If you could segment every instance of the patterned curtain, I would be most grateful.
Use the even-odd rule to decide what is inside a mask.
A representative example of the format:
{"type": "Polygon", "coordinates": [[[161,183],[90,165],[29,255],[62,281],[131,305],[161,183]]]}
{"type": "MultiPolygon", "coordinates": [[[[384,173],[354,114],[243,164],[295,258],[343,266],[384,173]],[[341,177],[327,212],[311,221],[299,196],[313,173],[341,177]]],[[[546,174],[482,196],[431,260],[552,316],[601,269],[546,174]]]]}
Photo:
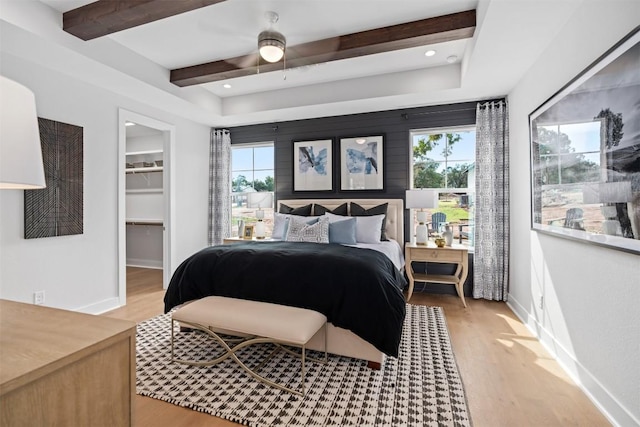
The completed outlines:
{"type": "Polygon", "coordinates": [[[473,297],[506,302],[508,295],[509,261],[509,143],[508,110],[506,101],[478,103],[476,113],[476,192],[475,209],[476,233],[474,261],[474,278],[473,297]]]}
{"type": "Polygon", "coordinates": [[[231,185],[231,142],[229,130],[217,129],[212,129],[210,137],[209,182],[208,215],[208,245],[215,245],[222,244],[224,238],[230,236],[231,228],[231,203],[230,199],[231,185]]]}

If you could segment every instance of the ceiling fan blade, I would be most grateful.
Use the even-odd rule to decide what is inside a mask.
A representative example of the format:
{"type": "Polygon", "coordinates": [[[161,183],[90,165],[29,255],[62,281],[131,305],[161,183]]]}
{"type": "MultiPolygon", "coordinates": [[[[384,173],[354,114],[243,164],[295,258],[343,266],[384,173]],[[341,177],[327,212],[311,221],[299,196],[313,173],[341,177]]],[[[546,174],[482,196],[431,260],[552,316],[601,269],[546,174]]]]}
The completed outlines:
{"type": "Polygon", "coordinates": [[[294,67],[329,61],[334,58],[334,53],[339,50],[340,42],[340,37],[333,37],[329,38],[293,46],[287,46],[286,52],[288,65],[294,67]]]}

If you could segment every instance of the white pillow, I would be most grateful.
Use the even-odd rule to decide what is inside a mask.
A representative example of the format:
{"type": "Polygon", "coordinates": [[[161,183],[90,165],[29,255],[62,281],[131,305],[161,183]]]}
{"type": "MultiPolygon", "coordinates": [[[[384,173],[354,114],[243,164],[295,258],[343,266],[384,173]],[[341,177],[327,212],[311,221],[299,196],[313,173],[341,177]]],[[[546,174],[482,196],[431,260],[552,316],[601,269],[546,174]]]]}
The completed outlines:
{"type": "Polygon", "coordinates": [[[359,243],[380,243],[381,236],[380,232],[385,215],[381,214],[382,215],[366,216],[356,216],[356,241],[359,243]]]}
{"type": "Polygon", "coordinates": [[[308,224],[312,224],[317,221],[318,217],[310,217],[300,216],[288,214],[282,214],[274,211],[274,225],[271,238],[281,240],[279,239],[285,240],[289,223],[291,217],[298,219],[303,220],[308,224]]]}
{"type": "Polygon", "coordinates": [[[305,221],[292,217],[289,220],[289,224],[285,240],[291,242],[304,242],[325,243],[329,243],[329,222],[328,218],[322,217],[316,222],[313,224],[309,224],[305,221]]]}
{"type": "Polygon", "coordinates": [[[345,220],[350,218],[352,217],[339,215],[328,212],[327,212],[323,215],[328,218],[330,223],[333,223],[339,221],[345,220]]]}

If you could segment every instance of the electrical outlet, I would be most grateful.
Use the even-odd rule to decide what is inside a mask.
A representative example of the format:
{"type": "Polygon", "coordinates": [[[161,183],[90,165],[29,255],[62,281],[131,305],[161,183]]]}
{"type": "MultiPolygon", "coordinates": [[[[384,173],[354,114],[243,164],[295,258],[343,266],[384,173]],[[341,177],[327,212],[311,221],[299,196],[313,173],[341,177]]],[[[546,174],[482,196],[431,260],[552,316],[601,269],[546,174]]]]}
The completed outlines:
{"type": "Polygon", "coordinates": [[[35,292],[34,293],[34,304],[39,305],[43,305],[45,302],[45,291],[37,291],[35,292]]]}
{"type": "Polygon", "coordinates": [[[538,303],[539,309],[543,309],[544,307],[544,296],[540,296],[539,301],[539,305],[538,303]]]}

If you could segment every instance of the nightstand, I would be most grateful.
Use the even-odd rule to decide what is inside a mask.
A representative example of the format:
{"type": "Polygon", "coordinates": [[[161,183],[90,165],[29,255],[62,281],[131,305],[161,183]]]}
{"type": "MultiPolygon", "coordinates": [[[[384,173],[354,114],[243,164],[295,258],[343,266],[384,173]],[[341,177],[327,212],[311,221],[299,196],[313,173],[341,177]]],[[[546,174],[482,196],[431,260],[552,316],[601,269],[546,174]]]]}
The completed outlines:
{"type": "Polygon", "coordinates": [[[409,280],[409,287],[407,301],[411,298],[413,291],[415,281],[424,282],[449,284],[454,285],[458,294],[464,306],[467,307],[464,296],[463,286],[468,274],[468,250],[465,246],[459,245],[454,245],[450,247],[445,247],[439,248],[429,241],[429,245],[417,245],[414,243],[405,243],[405,261],[406,265],[405,269],[409,280]],[[452,275],[443,275],[415,273],[413,270],[412,262],[444,263],[457,264],[456,272],[452,275]]]}

